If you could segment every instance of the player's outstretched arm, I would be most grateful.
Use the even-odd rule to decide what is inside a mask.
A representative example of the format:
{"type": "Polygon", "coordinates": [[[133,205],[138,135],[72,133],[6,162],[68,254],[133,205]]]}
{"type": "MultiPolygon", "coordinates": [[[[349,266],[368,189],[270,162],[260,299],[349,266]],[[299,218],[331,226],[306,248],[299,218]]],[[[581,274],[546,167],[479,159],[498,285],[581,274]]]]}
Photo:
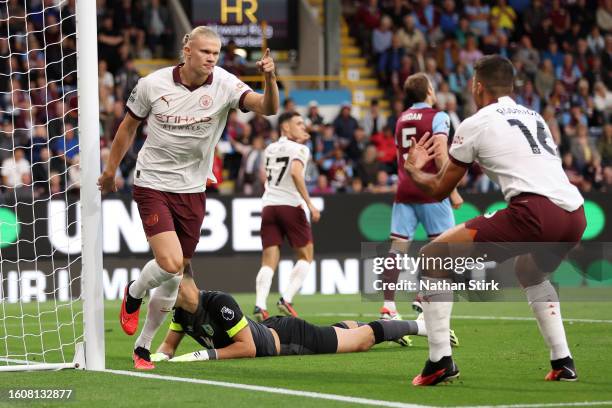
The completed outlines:
{"type": "Polygon", "coordinates": [[[300,195],[307,205],[309,210],[311,214],[311,218],[312,222],[318,222],[320,218],[320,213],[318,209],[314,206],[310,198],[308,191],[306,187],[305,180],[303,176],[303,172],[304,164],[299,160],[293,160],[291,164],[291,176],[294,183],[300,195]]]}
{"type": "Polygon", "coordinates": [[[465,167],[456,165],[451,161],[447,159],[437,174],[432,174],[421,171],[427,162],[439,155],[439,151],[430,135],[426,134],[417,142],[415,138],[413,138],[404,167],[417,186],[434,199],[441,200],[449,196],[463,177],[467,170],[465,167]]]}
{"type": "Polygon", "coordinates": [[[162,344],[158,347],[157,352],[151,355],[151,360],[155,362],[156,361],[164,361],[173,358],[177,348],[181,341],[184,336],[184,332],[177,332],[172,330],[168,330],[168,332],[162,344]]]}
{"type": "Polygon", "coordinates": [[[232,337],[233,343],[226,347],[218,349],[208,350],[202,350],[182,355],[168,360],[171,362],[185,362],[202,361],[218,359],[252,358],[256,356],[256,347],[249,326],[247,325],[232,337]]]}
{"type": "Polygon", "coordinates": [[[102,194],[118,191],[115,182],[115,174],[120,163],[123,159],[127,151],[132,144],[138,128],[141,122],[128,113],[126,114],[117,131],[111,147],[111,150],[108,161],[103,172],[99,178],[97,183],[102,194]]]}
{"type": "Polygon", "coordinates": [[[261,60],[256,63],[257,67],[264,75],[264,94],[262,95],[255,92],[249,92],[245,97],[243,103],[244,107],[248,110],[265,115],[273,115],[277,113],[279,108],[279,90],[276,82],[275,69],[275,65],[270,53],[270,49],[268,48],[261,60]]]}

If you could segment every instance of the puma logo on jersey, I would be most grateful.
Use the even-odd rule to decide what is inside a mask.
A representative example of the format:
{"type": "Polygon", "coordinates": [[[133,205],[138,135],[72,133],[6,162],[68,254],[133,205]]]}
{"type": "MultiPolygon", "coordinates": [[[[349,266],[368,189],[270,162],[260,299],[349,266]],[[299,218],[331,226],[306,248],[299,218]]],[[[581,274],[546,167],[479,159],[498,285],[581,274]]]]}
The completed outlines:
{"type": "Polygon", "coordinates": [[[168,109],[170,106],[170,100],[166,98],[165,94],[164,96],[163,96],[159,99],[163,101],[167,104],[168,109]]]}

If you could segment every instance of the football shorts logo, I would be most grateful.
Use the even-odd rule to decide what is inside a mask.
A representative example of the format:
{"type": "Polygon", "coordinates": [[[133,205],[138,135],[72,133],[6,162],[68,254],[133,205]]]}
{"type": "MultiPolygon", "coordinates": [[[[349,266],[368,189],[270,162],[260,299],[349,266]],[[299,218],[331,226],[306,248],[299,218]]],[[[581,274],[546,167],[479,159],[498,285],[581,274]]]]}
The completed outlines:
{"type": "Polygon", "coordinates": [[[226,306],[223,306],[223,308],[221,310],[222,317],[226,320],[232,320],[234,317],[234,311],[226,306]]]}
{"type": "Polygon", "coordinates": [[[211,107],[212,105],[213,100],[212,99],[209,95],[205,95],[201,97],[199,101],[200,106],[204,109],[207,109],[211,107]]]}
{"type": "Polygon", "coordinates": [[[148,216],[145,221],[145,225],[149,226],[149,227],[153,226],[159,222],[159,217],[157,213],[155,213],[148,216]]]}
{"type": "Polygon", "coordinates": [[[246,84],[242,82],[238,82],[236,85],[236,89],[239,90],[240,90],[246,86],[246,84]]]}

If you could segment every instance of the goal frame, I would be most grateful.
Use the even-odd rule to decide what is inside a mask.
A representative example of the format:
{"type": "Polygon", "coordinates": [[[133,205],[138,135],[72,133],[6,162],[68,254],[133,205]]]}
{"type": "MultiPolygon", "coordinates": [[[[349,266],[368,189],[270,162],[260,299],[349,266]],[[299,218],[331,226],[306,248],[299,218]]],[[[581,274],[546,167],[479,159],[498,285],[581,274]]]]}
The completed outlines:
{"type": "Polygon", "coordinates": [[[78,117],[81,180],[80,191],[81,223],[81,299],[83,311],[83,341],[75,344],[74,357],[73,362],[30,364],[26,361],[16,360],[7,360],[17,364],[0,367],[0,372],[13,371],[35,371],[69,369],[77,369],[97,371],[105,371],[104,310],[103,283],[101,195],[96,184],[100,174],[99,113],[98,72],[96,2],[88,0],[76,0],[77,81],[78,117]]]}

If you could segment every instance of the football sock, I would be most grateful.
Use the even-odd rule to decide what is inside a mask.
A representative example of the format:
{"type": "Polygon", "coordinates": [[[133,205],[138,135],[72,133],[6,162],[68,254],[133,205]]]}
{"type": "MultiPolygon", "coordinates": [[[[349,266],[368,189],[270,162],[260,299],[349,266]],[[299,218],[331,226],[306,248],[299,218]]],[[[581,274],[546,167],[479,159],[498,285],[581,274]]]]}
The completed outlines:
{"type": "Polygon", "coordinates": [[[560,310],[560,305],[557,293],[548,279],[538,285],[530,286],[524,289],[527,299],[536,319],[541,333],[550,351],[550,360],[556,360],[571,356],[567,342],[560,310]]]}
{"type": "MultiPolygon", "coordinates": [[[[451,348],[449,335],[450,325],[450,319],[453,303],[453,293],[449,290],[442,290],[435,289],[423,291],[423,298],[422,305],[429,346],[429,361],[436,362],[445,356],[451,356],[451,348]]],[[[423,277],[423,282],[438,283],[446,282],[451,283],[451,279],[446,279],[423,277]]]]}
{"type": "Polygon", "coordinates": [[[263,310],[267,310],[267,300],[272,282],[274,271],[273,269],[267,266],[262,266],[259,271],[256,278],[256,306],[263,310]]]}
{"type": "Polygon", "coordinates": [[[145,323],[141,332],[135,344],[135,348],[140,347],[150,350],[152,340],[157,330],[164,321],[167,315],[172,309],[175,304],[182,275],[174,275],[172,278],[167,280],[154,290],[152,292],[148,306],[148,310],[145,323]]]}
{"type": "Polygon", "coordinates": [[[291,273],[289,283],[282,297],[286,302],[291,303],[294,295],[298,292],[302,285],[310,269],[310,263],[304,260],[298,260],[295,265],[291,273]]]}
{"type": "Polygon", "coordinates": [[[413,321],[393,320],[377,320],[367,324],[373,329],[376,344],[386,341],[391,341],[399,339],[407,335],[412,335],[417,334],[418,330],[417,322],[413,321]]]}
{"type": "Polygon", "coordinates": [[[128,291],[130,296],[137,299],[142,299],[145,295],[147,290],[155,288],[159,286],[164,282],[177,276],[177,274],[167,272],[160,267],[154,259],[148,262],[143,268],[139,276],[130,286],[128,291]]]}
{"type": "Polygon", "coordinates": [[[427,336],[427,331],[425,321],[421,319],[417,320],[414,321],[416,322],[418,329],[416,335],[421,336],[427,336]]]}
{"type": "MultiPolygon", "coordinates": [[[[396,305],[394,301],[389,301],[385,300],[383,306],[392,312],[397,312],[396,305]]],[[[386,290],[385,293],[387,292],[386,290]]]]}

